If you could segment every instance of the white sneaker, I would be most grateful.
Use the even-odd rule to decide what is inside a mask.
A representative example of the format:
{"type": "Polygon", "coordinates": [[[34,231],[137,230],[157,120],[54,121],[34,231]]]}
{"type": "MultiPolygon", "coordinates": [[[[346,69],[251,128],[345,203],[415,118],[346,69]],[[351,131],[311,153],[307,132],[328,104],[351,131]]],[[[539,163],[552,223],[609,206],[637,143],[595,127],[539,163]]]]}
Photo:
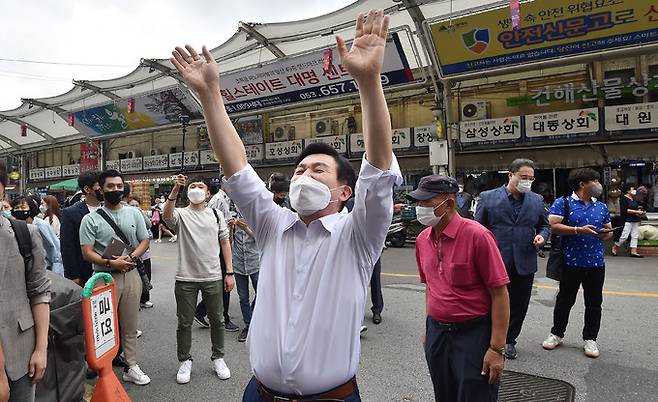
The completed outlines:
{"type": "Polygon", "coordinates": [[[587,357],[595,358],[599,357],[600,354],[596,341],[592,340],[586,340],[584,346],[584,352],[587,357]]]}
{"type": "Polygon", "coordinates": [[[137,385],[146,385],[150,383],[151,379],[140,369],[138,365],[136,365],[123,372],[123,380],[127,382],[131,382],[137,385]]]}
{"type": "Polygon", "coordinates": [[[559,346],[563,343],[563,338],[560,337],[551,333],[547,338],[542,344],[543,348],[547,350],[552,350],[559,346]]]}
{"type": "Polygon", "coordinates": [[[140,304],[140,307],[145,309],[149,309],[154,307],[154,305],[151,301],[147,301],[145,302],[140,304]]]}
{"type": "Polygon", "coordinates": [[[222,380],[226,380],[230,378],[231,377],[231,373],[225,362],[223,358],[218,358],[213,361],[213,363],[214,369],[218,377],[222,380]]]}
{"type": "Polygon", "coordinates": [[[360,328],[360,333],[361,335],[365,333],[368,329],[367,326],[363,325],[360,328]]]}
{"type": "Polygon", "coordinates": [[[177,235],[175,235],[169,239],[169,242],[173,242],[172,243],[177,241],[177,235]]]}
{"type": "Polygon", "coordinates": [[[141,330],[137,330],[136,333],[136,338],[140,338],[142,336],[143,332],[141,330]]]}
{"type": "Polygon", "coordinates": [[[182,362],[179,368],[176,378],[178,384],[186,384],[190,382],[191,376],[192,364],[192,360],[187,360],[183,362],[182,362]]]}
{"type": "Polygon", "coordinates": [[[161,239],[157,239],[156,241],[155,239],[155,243],[160,243],[163,241],[161,239]]]}

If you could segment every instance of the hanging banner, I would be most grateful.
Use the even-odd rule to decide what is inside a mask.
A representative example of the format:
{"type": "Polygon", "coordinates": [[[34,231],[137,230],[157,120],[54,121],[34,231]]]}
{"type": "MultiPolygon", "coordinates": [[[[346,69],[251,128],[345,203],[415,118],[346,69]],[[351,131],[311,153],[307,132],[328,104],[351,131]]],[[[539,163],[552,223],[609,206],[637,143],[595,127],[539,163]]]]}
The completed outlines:
{"type": "Polygon", "coordinates": [[[402,128],[400,129],[393,129],[392,136],[392,145],[393,149],[398,149],[400,150],[405,149],[409,149],[411,146],[411,128],[402,128]]]}
{"type": "Polygon", "coordinates": [[[62,176],[62,170],[61,166],[56,166],[52,167],[49,167],[45,168],[45,178],[48,179],[57,178],[61,178],[62,176]]]}
{"type": "Polygon", "coordinates": [[[121,160],[107,160],[105,163],[105,170],[113,170],[120,171],[121,169],[121,160]]]}
{"type": "MultiPolygon", "coordinates": [[[[242,112],[357,92],[358,88],[355,82],[342,65],[335,62],[325,71],[323,67],[324,48],[305,55],[295,56],[271,63],[237,72],[220,75],[220,86],[226,109],[230,113],[242,112]]],[[[414,80],[397,33],[392,33],[387,40],[381,77],[384,88],[411,82],[414,80]]],[[[332,54],[339,54],[334,46],[332,54]]]]}
{"type": "Polygon", "coordinates": [[[305,145],[307,146],[312,143],[317,143],[319,142],[327,144],[331,146],[340,154],[347,154],[347,135],[337,135],[339,136],[318,137],[305,139],[305,145]]]}
{"type": "Polygon", "coordinates": [[[200,161],[201,165],[217,165],[218,163],[213,150],[203,150],[201,151],[200,152],[200,161]]]}
{"type": "Polygon", "coordinates": [[[414,146],[418,148],[429,147],[430,143],[438,141],[437,138],[437,128],[436,124],[433,124],[424,126],[414,127],[413,131],[414,133],[414,146]]]}
{"type": "Polygon", "coordinates": [[[549,139],[557,137],[563,138],[584,135],[596,134],[599,130],[599,117],[598,108],[589,108],[529,115],[525,116],[525,134],[528,139],[549,139]]]}
{"type": "Polygon", "coordinates": [[[269,143],[265,144],[266,152],[266,159],[271,160],[293,159],[300,155],[303,149],[303,142],[300,140],[294,140],[292,141],[285,141],[281,142],[269,143]]]}
{"type": "Polygon", "coordinates": [[[478,143],[488,143],[511,142],[520,140],[521,136],[521,120],[520,116],[503,118],[471,121],[464,121],[460,122],[460,140],[463,144],[478,143]]]}
{"type": "Polygon", "coordinates": [[[610,132],[620,131],[645,130],[658,128],[658,102],[651,103],[631,104],[630,105],[612,106],[605,107],[605,131],[610,132]]]}
{"type": "Polygon", "coordinates": [[[143,170],[161,170],[169,168],[169,157],[166,153],[161,155],[155,155],[143,157],[143,170]]]}
{"type": "Polygon", "coordinates": [[[29,180],[32,181],[37,181],[45,179],[45,169],[43,168],[36,168],[34,169],[30,169],[29,172],[29,180]]]}
{"type": "Polygon", "coordinates": [[[520,14],[522,27],[514,29],[508,6],[460,18],[444,19],[431,23],[430,27],[440,66],[442,76],[455,76],[544,60],[590,53],[599,53],[608,49],[628,47],[658,42],[658,4],[653,0],[598,0],[594,1],[570,0],[555,0],[550,1],[530,1],[521,3],[520,14]]]}
{"type": "Polygon", "coordinates": [[[123,159],[120,162],[120,171],[125,173],[130,172],[138,172],[143,170],[143,162],[141,157],[137,158],[123,159]]]}
{"type": "Polygon", "coordinates": [[[62,168],[62,176],[65,177],[69,177],[78,176],[80,173],[80,165],[78,164],[73,164],[69,165],[63,165],[62,168]]]}
{"type": "Polygon", "coordinates": [[[84,172],[91,171],[99,169],[99,163],[100,157],[99,148],[97,143],[80,143],[80,151],[81,155],[80,160],[80,172],[84,172]]]}
{"type": "Polygon", "coordinates": [[[264,145],[262,144],[259,144],[255,145],[245,145],[245,147],[247,158],[249,162],[259,162],[263,160],[263,149],[264,145]]]}
{"type": "MultiPolygon", "coordinates": [[[[126,132],[133,130],[160,126],[179,122],[179,115],[188,115],[192,119],[202,118],[201,111],[194,100],[178,87],[174,87],[154,93],[134,97],[134,112],[128,113],[128,99],[122,99],[102,105],[74,112],[74,127],[87,136],[93,137],[126,132]]],[[[62,118],[67,119],[66,113],[61,113],[62,118]]]]}
{"type": "MultiPolygon", "coordinates": [[[[194,151],[190,152],[185,152],[185,167],[195,167],[199,165],[199,151],[194,151]]],[[[172,168],[181,167],[181,152],[177,152],[175,153],[169,154],[169,167],[172,168]]]]}
{"type": "Polygon", "coordinates": [[[364,137],[362,133],[356,133],[350,135],[350,154],[356,154],[365,152],[365,146],[364,137]]]}

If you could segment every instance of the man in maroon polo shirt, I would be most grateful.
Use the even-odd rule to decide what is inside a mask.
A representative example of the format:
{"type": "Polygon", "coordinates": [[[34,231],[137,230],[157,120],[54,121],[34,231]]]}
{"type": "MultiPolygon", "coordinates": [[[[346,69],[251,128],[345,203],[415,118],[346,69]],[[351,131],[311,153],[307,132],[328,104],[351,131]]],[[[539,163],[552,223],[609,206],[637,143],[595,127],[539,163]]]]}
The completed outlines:
{"type": "Polygon", "coordinates": [[[509,299],[506,286],[509,280],[493,234],[477,222],[462,218],[457,212],[456,194],[459,190],[457,181],[449,177],[437,175],[422,177],[417,189],[408,196],[417,203],[416,209],[418,221],[429,227],[418,236],[416,243],[416,256],[421,282],[426,284],[426,308],[427,322],[425,344],[425,352],[434,388],[436,401],[497,401],[498,385],[504,366],[504,350],[509,320],[509,299]]]}

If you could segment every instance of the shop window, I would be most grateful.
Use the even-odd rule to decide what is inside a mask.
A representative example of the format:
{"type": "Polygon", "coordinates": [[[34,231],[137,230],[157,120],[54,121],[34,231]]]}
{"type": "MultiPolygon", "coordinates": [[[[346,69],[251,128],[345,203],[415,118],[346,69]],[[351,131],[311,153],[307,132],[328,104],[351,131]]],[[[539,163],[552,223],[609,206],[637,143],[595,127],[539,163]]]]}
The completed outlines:
{"type": "Polygon", "coordinates": [[[602,90],[606,100],[605,102],[607,106],[630,104],[643,101],[641,98],[636,98],[632,93],[632,87],[626,87],[635,75],[635,69],[622,69],[624,70],[608,71],[605,72],[603,85],[601,89],[602,90]]]}

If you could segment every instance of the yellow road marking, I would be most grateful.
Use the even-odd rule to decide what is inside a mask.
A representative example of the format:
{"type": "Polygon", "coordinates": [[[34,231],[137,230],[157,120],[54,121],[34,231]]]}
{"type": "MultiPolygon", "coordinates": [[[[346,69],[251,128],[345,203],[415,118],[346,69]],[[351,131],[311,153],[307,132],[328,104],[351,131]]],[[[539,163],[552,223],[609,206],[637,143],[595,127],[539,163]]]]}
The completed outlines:
{"type": "MultiPolygon", "coordinates": [[[[604,290],[602,294],[611,295],[625,296],[636,297],[641,297],[658,298],[658,293],[629,292],[625,291],[614,291],[604,290]]],[[[419,278],[419,275],[415,274],[389,273],[387,272],[382,272],[381,275],[384,276],[406,278],[419,278]]],[[[533,285],[534,288],[543,289],[547,289],[556,290],[560,289],[556,286],[548,285],[533,285]]],[[[177,260],[173,257],[161,256],[153,256],[152,258],[160,260],[177,260]]]]}

